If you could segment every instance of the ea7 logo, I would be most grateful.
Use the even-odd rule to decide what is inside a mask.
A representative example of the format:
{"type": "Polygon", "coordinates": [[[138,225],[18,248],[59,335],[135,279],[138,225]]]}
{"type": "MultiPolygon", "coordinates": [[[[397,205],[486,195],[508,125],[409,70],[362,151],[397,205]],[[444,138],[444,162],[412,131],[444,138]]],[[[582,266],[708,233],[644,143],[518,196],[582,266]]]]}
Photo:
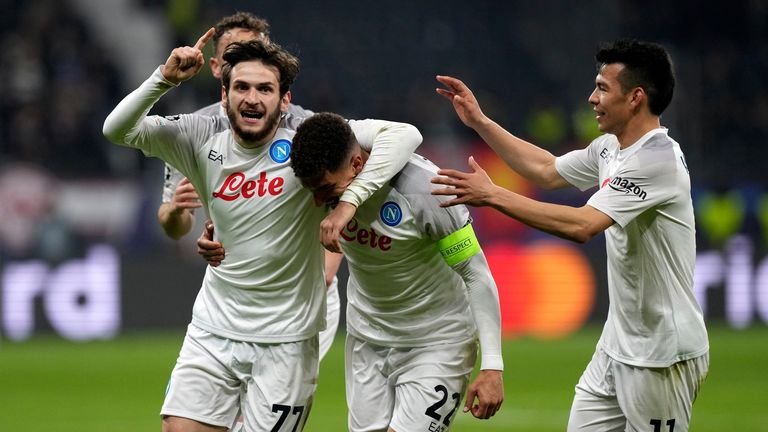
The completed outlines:
{"type": "Polygon", "coordinates": [[[645,200],[648,194],[641,188],[635,184],[631,181],[621,177],[616,177],[612,179],[610,177],[603,182],[603,186],[607,185],[606,184],[614,190],[628,194],[632,194],[638,196],[640,199],[645,200]]]}

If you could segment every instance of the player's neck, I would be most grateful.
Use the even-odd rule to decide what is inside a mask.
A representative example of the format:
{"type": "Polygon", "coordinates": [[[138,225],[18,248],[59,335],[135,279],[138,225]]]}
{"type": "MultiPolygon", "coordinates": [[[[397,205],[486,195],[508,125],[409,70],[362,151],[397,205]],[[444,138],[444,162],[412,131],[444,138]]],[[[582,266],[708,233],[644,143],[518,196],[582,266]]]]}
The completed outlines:
{"type": "Polygon", "coordinates": [[[616,135],[621,149],[625,149],[636,143],[639,139],[652,130],[660,127],[660,118],[656,116],[647,115],[649,116],[638,116],[631,119],[627,124],[623,131],[616,135]]]}
{"type": "Polygon", "coordinates": [[[239,134],[233,133],[234,138],[238,145],[244,148],[249,149],[255,149],[260,148],[270,143],[274,140],[278,127],[274,127],[271,132],[261,139],[257,140],[248,140],[244,138],[239,134]]]}

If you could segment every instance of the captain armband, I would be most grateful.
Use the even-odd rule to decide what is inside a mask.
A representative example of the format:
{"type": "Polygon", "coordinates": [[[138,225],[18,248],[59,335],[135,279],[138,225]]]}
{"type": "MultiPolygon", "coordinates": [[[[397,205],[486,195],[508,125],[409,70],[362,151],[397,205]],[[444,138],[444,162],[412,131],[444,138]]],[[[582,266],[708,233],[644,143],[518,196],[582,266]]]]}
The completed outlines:
{"type": "Polygon", "coordinates": [[[462,228],[443,238],[437,242],[437,246],[440,253],[448,265],[452,266],[461,262],[482,251],[471,224],[468,224],[462,228]]]}

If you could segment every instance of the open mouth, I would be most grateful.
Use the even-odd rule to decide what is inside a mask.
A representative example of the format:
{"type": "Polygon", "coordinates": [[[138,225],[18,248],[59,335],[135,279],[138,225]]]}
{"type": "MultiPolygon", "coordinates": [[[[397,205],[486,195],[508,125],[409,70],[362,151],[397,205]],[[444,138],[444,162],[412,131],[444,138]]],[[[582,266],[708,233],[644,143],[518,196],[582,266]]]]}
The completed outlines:
{"type": "Polygon", "coordinates": [[[265,113],[260,111],[250,110],[243,110],[245,111],[241,111],[241,116],[247,121],[256,121],[261,119],[264,117],[265,113]]]}
{"type": "Polygon", "coordinates": [[[598,111],[595,110],[595,118],[598,119],[602,118],[602,117],[604,114],[604,112],[598,111]]]}

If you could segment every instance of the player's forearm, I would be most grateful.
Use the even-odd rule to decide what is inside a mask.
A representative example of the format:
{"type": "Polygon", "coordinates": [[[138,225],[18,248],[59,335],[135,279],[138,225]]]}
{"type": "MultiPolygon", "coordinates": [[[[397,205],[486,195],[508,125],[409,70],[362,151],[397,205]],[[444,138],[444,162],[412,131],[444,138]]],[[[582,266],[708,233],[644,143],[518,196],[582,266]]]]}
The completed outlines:
{"type": "Polygon", "coordinates": [[[344,255],[340,253],[336,253],[325,250],[325,275],[326,287],[328,287],[332,284],[335,277],[341,264],[344,255]]]}
{"type": "Polygon", "coordinates": [[[454,266],[455,270],[460,274],[466,285],[468,292],[468,297],[475,324],[477,328],[481,351],[481,370],[503,370],[503,359],[501,349],[501,316],[497,289],[484,254],[481,252],[454,266]]]}
{"type": "Polygon", "coordinates": [[[579,208],[537,201],[515,193],[497,186],[495,192],[486,204],[510,217],[519,221],[531,227],[565,239],[584,244],[601,231],[593,229],[593,221],[585,211],[583,207],[579,208]]]}
{"type": "Polygon", "coordinates": [[[340,200],[350,203],[357,207],[385,184],[406,165],[410,157],[422,141],[422,136],[418,129],[410,124],[393,122],[388,122],[377,134],[370,152],[370,156],[363,169],[341,196],[340,200]]]}
{"type": "Polygon", "coordinates": [[[517,173],[528,180],[545,189],[552,189],[564,187],[568,185],[555,169],[555,156],[548,151],[513,135],[494,121],[486,117],[483,122],[476,125],[474,129],[483,140],[517,173]]]}
{"type": "Polygon", "coordinates": [[[103,133],[105,137],[115,144],[127,144],[135,136],[142,121],[147,115],[149,111],[161,96],[174,87],[174,84],[164,79],[158,67],[152,75],[135,90],[126,96],[113,110],[106,118],[103,127],[103,133]]]}
{"type": "Polygon", "coordinates": [[[191,230],[194,221],[192,213],[186,209],[174,209],[173,205],[169,203],[162,203],[158,210],[158,220],[165,233],[170,237],[177,240],[185,235],[191,230]]]}

